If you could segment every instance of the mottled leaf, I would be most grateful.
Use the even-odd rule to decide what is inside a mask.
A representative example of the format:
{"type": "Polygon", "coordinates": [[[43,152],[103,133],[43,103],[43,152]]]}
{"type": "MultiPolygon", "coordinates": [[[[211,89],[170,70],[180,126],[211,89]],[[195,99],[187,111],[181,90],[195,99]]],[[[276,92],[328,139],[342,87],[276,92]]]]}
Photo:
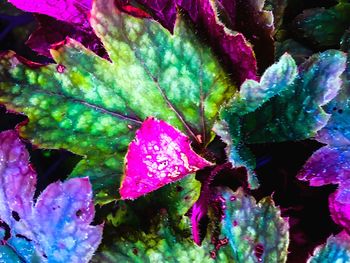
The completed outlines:
{"type": "Polygon", "coordinates": [[[41,193],[34,204],[33,199],[36,181],[36,175],[28,163],[29,155],[24,146],[19,139],[17,133],[13,131],[0,132],[0,219],[10,228],[10,238],[3,237],[3,246],[0,251],[3,258],[8,256],[7,252],[14,252],[20,258],[30,262],[37,253],[41,257],[40,261],[59,262],[67,261],[72,262],[88,262],[101,241],[102,235],[102,226],[90,226],[94,216],[94,205],[92,199],[92,190],[88,178],[74,178],[63,183],[59,182],[51,184],[41,193]],[[36,253],[32,250],[34,246],[36,253]]]}
{"type": "Polygon", "coordinates": [[[220,3],[218,1],[206,0],[196,0],[192,1],[176,0],[162,0],[158,1],[146,0],[137,0],[136,2],[140,4],[144,8],[157,20],[172,32],[175,24],[176,12],[177,8],[180,8],[186,12],[195,24],[204,38],[208,40],[223,62],[229,66],[227,68],[234,78],[238,83],[242,83],[246,79],[256,79],[256,73],[257,67],[253,51],[250,45],[245,39],[243,35],[224,26],[220,20],[218,15],[220,3]]]}
{"type": "Polygon", "coordinates": [[[305,38],[320,46],[327,47],[337,45],[339,45],[342,36],[344,32],[350,25],[350,19],[349,15],[350,11],[350,3],[340,2],[335,6],[328,9],[322,8],[317,8],[305,10],[303,13],[296,17],[294,22],[297,29],[300,34],[305,38]]]}
{"type": "Polygon", "coordinates": [[[190,146],[190,140],[181,132],[165,122],[150,117],[144,121],[141,127],[136,133],[136,139],[129,144],[128,152],[126,156],[126,171],[120,189],[120,194],[122,199],[134,199],[146,194],[172,182],[179,180],[187,175],[212,164],[193,152],[190,146]]]}
{"type": "Polygon", "coordinates": [[[327,123],[329,116],[321,107],[335,97],[341,85],[340,75],[344,70],[346,58],[344,53],[331,50],[313,56],[300,66],[298,75],[294,60],[288,55],[284,55],[279,62],[270,67],[262,77],[260,83],[250,80],[243,83],[240,91],[221,112],[221,119],[227,123],[220,124],[214,128],[218,133],[226,135],[227,150],[231,162],[247,166],[248,171],[255,168],[251,160],[251,154],[247,151],[246,144],[276,142],[305,139],[315,135],[327,123]]]}
{"type": "Polygon", "coordinates": [[[217,115],[220,105],[231,97],[236,88],[232,85],[210,49],[199,42],[190,27],[180,16],[173,36],[153,20],[135,18],[119,12],[114,6],[114,0],[100,0],[95,2],[92,13],[91,23],[104,45],[112,62],[100,58],[72,39],[51,52],[57,64],[53,64],[35,68],[30,68],[20,62],[14,54],[9,53],[1,59],[0,74],[1,78],[0,89],[0,102],[5,104],[7,108],[19,112],[24,112],[29,118],[29,124],[21,128],[21,134],[37,145],[47,148],[64,148],[85,157],[74,169],[72,176],[90,176],[97,196],[97,202],[107,202],[117,197],[117,191],[123,169],[123,160],[129,144],[143,120],[150,116],[161,119],[185,133],[200,150],[212,139],[210,130],[217,115]]]}
{"type": "Polygon", "coordinates": [[[339,184],[339,189],[328,199],[332,217],[336,223],[341,224],[345,229],[350,229],[350,215],[345,208],[350,207],[350,163],[349,159],[350,155],[350,131],[349,116],[350,112],[348,96],[350,87],[350,68],[348,59],[347,67],[342,76],[342,88],[338,95],[329,103],[324,107],[325,111],[331,116],[326,126],[317,133],[316,139],[321,142],[327,144],[312,155],[298,174],[299,180],[310,181],[310,186],[320,186],[328,184],[339,184]]]}
{"type": "Polygon", "coordinates": [[[207,239],[200,247],[194,244],[189,233],[188,229],[184,230],[180,230],[172,227],[166,215],[166,211],[164,211],[160,218],[154,218],[151,228],[146,231],[132,231],[124,227],[127,231],[122,235],[116,236],[111,228],[109,235],[114,236],[113,243],[106,245],[102,245],[92,260],[92,262],[122,262],[133,263],[166,262],[173,263],[177,262],[190,263],[194,262],[198,263],[205,262],[232,262],[229,254],[227,255],[221,251],[217,253],[212,253],[215,244],[210,244],[207,239]]]}
{"type": "Polygon", "coordinates": [[[326,244],[320,246],[316,248],[311,258],[309,258],[308,263],[331,263],[335,262],[340,263],[346,263],[350,261],[350,236],[344,231],[337,235],[329,237],[326,244]]]}
{"type": "Polygon", "coordinates": [[[236,94],[227,107],[222,110],[221,115],[222,121],[217,123],[214,127],[214,131],[221,137],[222,141],[227,144],[226,151],[229,160],[233,165],[235,167],[246,166],[248,173],[248,180],[250,187],[254,189],[258,187],[258,182],[254,173],[255,165],[255,160],[248,148],[244,145],[245,139],[242,135],[242,130],[244,123],[242,120],[248,114],[260,110],[261,105],[270,101],[275,96],[287,89],[288,85],[292,84],[296,77],[297,73],[297,69],[294,60],[287,54],[282,56],[279,62],[268,68],[261,78],[260,83],[253,80],[248,80],[243,83],[241,87],[240,92],[236,94]]]}
{"type": "Polygon", "coordinates": [[[245,194],[241,188],[234,192],[227,189],[219,188],[218,193],[222,200],[224,212],[222,222],[222,235],[227,237],[234,255],[234,262],[244,263],[253,262],[286,262],[289,242],[289,235],[288,231],[289,227],[287,220],[282,218],[280,214],[280,210],[275,206],[272,198],[267,197],[256,203],[255,199],[245,194]]]}

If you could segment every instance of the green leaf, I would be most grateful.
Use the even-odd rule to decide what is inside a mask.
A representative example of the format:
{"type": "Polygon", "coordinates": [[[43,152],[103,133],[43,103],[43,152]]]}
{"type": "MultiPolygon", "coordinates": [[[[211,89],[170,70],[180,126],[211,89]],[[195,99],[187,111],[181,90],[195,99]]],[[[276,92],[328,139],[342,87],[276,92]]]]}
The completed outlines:
{"type": "Polygon", "coordinates": [[[44,148],[64,148],[84,157],[74,170],[71,176],[89,176],[93,185],[98,203],[105,203],[118,197],[117,190],[123,170],[124,158],[128,145],[134,137],[135,132],[146,117],[153,116],[163,120],[186,133],[199,148],[203,147],[212,139],[210,130],[218,113],[219,106],[230,97],[236,89],[230,82],[209,48],[202,45],[191,28],[182,17],[178,17],[173,36],[157,22],[147,19],[134,18],[115,9],[113,0],[96,0],[91,13],[91,24],[103,43],[109,55],[110,61],[100,58],[76,41],[68,39],[65,44],[50,51],[56,63],[41,67],[25,62],[12,53],[3,56],[0,65],[0,102],[6,105],[8,109],[26,114],[29,118],[28,125],[21,127],[21,135],[30,139],[32,143],[44,148]]]}
{"type": "Polygon", "coordinates": [[[199,196],[201,185],[199,181],[195,179],[195,174],[188,176],[184,179],[166,186],[158,190],[140,198],[132,202],[128,201],[118,201],[118,209],[113,213],[108,214],[107,219],[113,226],[118,226],[124,223],[133,223],[136,227],[142,224],[145,219],[146,210],[154,214],[159,214],[160,210],[165,209],[168,211],[168,217],[174,221],[178,227],[182,228],[182,224],[188,218],[184,216],[193,205],[199,196]]]}
{"type": "Polygon", "coordinates": [[[164,211],[160,218],[155,218],[149,230],[145,231],[131,231],[124,226],[124,233],[118,235],[114,233],[112,229],[105,235],[110,235],[114,237],[112,243],[102,245],[91,262],[124,262],[128,263],[165,262],[170,263],[174,262],[189,263],[232,262],[229,254],[227,255],[221,251],[217,253],[213,254],[214,249],[214,245],[205,240],[200,248],[192,240],[188,227],[184,230],[180,230],[176,228],[172,227],[171,220],[167,219],[166,211],[164,211]]]}
{"type": "Polygon", "coordinates": [[[350,3],[342,2],[335,6],[328,9],[322,8],[317,8],[305,10],[303,13],[296,17],[294,22],[297,29],[302,36],[316,44],[320,46],[327,47],[336,45],[338,46],[341,38],[344,32],[350,25],[350,19],[349,15],[350,11],[350,3]]]}
{"type": "Polygon", "coordinates": [[[310,263],[331,263],[335,262],[340,263],[345,263],[350,262],[350,236],[344,231],[337,235],[329,237],[326,244],[318,247],[315,250],[312,257],[307,261],[310,263]]]}
{"type": "Polygon", "coordinates": [[[295,62],[290,55],[283,55],[279,62],[268,68],[261,78],[260,83],[250,80],[243,83],[240,91],[221,112],[221,123],[217,124],[214,129],[224,140],[228,145],[229,159],[234,164],[245,165],[248,169],[250,178],[254,178],[253,170],[255,166],[246,144],[280,142],[291,140],[300,140],[312,137],[327,123],[329,116],[321,107],[327,103],[336,96],[341,84],[340,75],[345,70],[346,55],[340,51],[330,50],[313,56],[300,66],[298,74],[295,62]]]}
{"type": "Polygon", "coordinates": [[[294,61],[290,55],[286,54],[281,57],[279,61],[267,69],[261,78],[260,83],[253,80],[247,80],[242,84],[240,92],[236,94],[230,102],[221,112],[221,122],[216,123],[213,130],[220,136],[223,141],[227,144],[226,151],[229,160],[233,165],[234,167],[245,166],[248,172],[248,183],[252,189],[256,189],[259,185],[254,171],[255,165],[255,160],[250,151],[244,144],[245,142],[242,136],[242,129],[244,126],[244,117],[252,112],[259,111],[261,106],[269,101],[273,97],[285,90],[295,79],[297,74],[297,69],[294,61]]]}
{"type": "Polygon", "coordinates": [[[289,241],[289,228],[288,221],[281,217],[279,208],[276,207],[271,197],[266,197],[257,204],[253,197],[246,195],[241,188],[234,192],[228,189],[219,188],[218,191],[223,203],[224,213],[222,221],[222,235],[227,237],[233,252],[234,258],[234,262],[240,263],[271,262],[286,262],[287,258],[289,241]]]}

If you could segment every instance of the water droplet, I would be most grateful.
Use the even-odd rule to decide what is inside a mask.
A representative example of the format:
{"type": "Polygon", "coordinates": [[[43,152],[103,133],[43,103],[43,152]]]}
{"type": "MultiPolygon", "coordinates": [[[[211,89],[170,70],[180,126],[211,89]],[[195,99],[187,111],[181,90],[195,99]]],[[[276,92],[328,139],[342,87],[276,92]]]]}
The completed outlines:
{"type": "Polygon", "coordinates": [[[56,68],[57,72],[60,73],[64,73],[66,68],[64,65],[60,64],[58,64],[56,68]]]}

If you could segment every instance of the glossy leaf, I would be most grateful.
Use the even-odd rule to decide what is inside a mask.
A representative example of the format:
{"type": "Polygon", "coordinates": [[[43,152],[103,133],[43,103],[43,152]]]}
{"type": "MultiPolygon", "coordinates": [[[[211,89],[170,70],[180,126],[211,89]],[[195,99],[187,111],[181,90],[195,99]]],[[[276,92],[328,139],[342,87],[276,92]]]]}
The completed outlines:
{"type": "Polygon", "coordinates": [[[190,146],[190,139],[170,125],[163,121],[157,120],[151,117],[145,120],[141,127],[136,133],[136,139],[129,144],[128,152],[126,156],[126,171],[121,185],[120,192],[122,199],[134,199],[153,191],[165,185],[181,179],[188,174],[193,173],[211,164],[193,151],[190,146]]]}
{"type": "Polygon", "coordinates": [[[350,25],[350,20],[349,16],[350,8],[350,3],[340,2],[335,6],[328,9],[322,8],[317,8],[305,10],[303,13],[296,17],[294,22],[297,29],[302,36],[307,39],[320,46],[328,47],[330,46],[339,45],[342,36],[344,32],[350,25]]]}
{"type": "Polygon", "coordinates": [[[20,141],[16,132],[12,131],[0,132],[0,219],[10,228],[10,238],[3,237],[3,246],[0,250],[2,258],[8,257],[13,258],[15,253],[19,259],[31,260],[38,255],[41,261],[58,262],[66,261],[75,262],[88,262],[101,241],[102,235],[102,226],[90,226],[94,216],[94,205],[92,199],[92,191],[88,178],[78,178],[69,180],[63,183],[57,182],[49,185],[40,195],[34,205],[33,199],[36,181],[36,175],[28,163],[29,156],[24,144],[20,141]],[[8,255],[11,251],[12,255],[8,255]]]}
{"type": "Polygon", "coordinates": [[[222,200],[224,209],[222,223],[222,235],[227,237],[234,255],[235,262],[286,262],[289,242],[289,228],[288,221],[282,218],[279,210],[269,196],[257,203],[253,197],[246,195],[241,188],[234,192],[227,189],[219,188],[218,194],[222,200]]]}
{"type": "Polygon", "coordinates": [[[114,0],[97,0],[93,6],[91,23],[104,45],[112,62],[100,58],[74,40],[68,40],[63,46],[51,51],[56,64],[34,68],[30,68],[20,62],[14,54],[9,53],[2,58],[0,69],[0,102],[5,104],[7,108],[19,112],[24,112],[29,118],[29,124],[21,128],[21,134],[37,145],[47,148],[64,148],[85,157],[74,170],[72,176],[89,176],[96,192],[97,202],[107,202],[117,198],[118,187],[123,167],[123,160],[129,144],[143,120],[150,116],[164,120],[187,135],[197,147],[204,147],[211,139],[210,129],[217,115],[220,105],[231,97],[236,88],[230,82],[209,48],[201,44],[183,18],[179,17],[174,35],[152,20],[135,18],[119,12],[114,6],[114,0]]]}
{"type": "Polygon", "coordinates": [[[329,237],[326,244],[318,247],[315,250],[312,257],[309,258],[308,263],[322,263],[329,262],[345,263],[350,261],[350,236],[344,231],[337,235],[329,237]]]}

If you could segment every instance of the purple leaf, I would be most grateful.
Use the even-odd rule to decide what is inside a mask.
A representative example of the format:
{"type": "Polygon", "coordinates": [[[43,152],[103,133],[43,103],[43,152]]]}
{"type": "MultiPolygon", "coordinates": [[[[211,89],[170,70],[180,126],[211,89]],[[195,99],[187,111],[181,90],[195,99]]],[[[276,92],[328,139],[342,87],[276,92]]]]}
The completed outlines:
{"type": "Polygon", "coordinates": [[[50,50],[54,44],[64,41],[68,37],[72,38],[80,42],[87,48],[93,51],[97,54],[102,57],[107,57],[106,52],[103,45],[99,39],[95,34],[92,29],[90,25],[86,28],[79,25],[75,25],[62,21],[57,20],[53,18],[43,15],[36,15],[36,18],[39,23],[39,27],[33,32],[26,43],[30,48],[42,55],[49,57],[51,57],[50,50]]]}
{"type": "Polygon", "coordinates": [[[349,231],[350,229],[350,154],[350,149],[347,147],[340,147],[324,146],[312,155],[298,175],[298,179],[306,181],[310,181],[310,186],[320,186],[328,184],[339,184],[339,189],[329,197],[329,206],[332,218],[333,218],[334,222],[340,225],[349,231]]]}
{"type": "Polygon", "coordinates": [[[190,143],[190,139],[178,130],[163,121],[151,117],[144,121],[140,129],[137,131],[135,140],[129,146],[128,152],[126,156],[126,171],[121,185],[120,192],[122,199],[134,199],[157,189],[172,182],[179,180],[187,175],[212,164],[195,153],[191,148],[190,143]]]}
{"type": "Polygon", "coordinates": [[[328,184],[338,184],[343,182],[350,181],[350,149],[343,147],[335,147],[325,146],[320,149],[313,154],[304,166],[302,170],[299,172],[298,177],[299,180],[310,181],[310,186],[320,186],[328,184]]]}
{"type": "MultiPolygon", "coordinates": [[[[92,189],[88,178],[77,178],[69,180],[63,183],[57,182],[48,186],[39,197],[35,205],[33,201],[36,179],[36,175],[30,166],[28,153],[15,131],[0,132],[0,219],[9,226],[13,237],[23,236],[32,243],[43,261],[55,259],[60,262],[66,261],[73,262],[88,262],[101,241],[102,235],[102,225],[96,226],[90,226],[95,212],[92,197],[92,189]]],[[[19,255],[25,258],[27,255],[19,255]]]]}
{"type": "Polygon", "coordinates": [[[89,25],[88,18],[88,14],[91,8],[92,4],[92,0],[57,0],[53,3],[49,0],[37,0],[33,1],[23,0],[10,0],[8,1],[18,8],[28,12],[43,14],[53,17],[59,20],[88,27],[89,25]]]}

